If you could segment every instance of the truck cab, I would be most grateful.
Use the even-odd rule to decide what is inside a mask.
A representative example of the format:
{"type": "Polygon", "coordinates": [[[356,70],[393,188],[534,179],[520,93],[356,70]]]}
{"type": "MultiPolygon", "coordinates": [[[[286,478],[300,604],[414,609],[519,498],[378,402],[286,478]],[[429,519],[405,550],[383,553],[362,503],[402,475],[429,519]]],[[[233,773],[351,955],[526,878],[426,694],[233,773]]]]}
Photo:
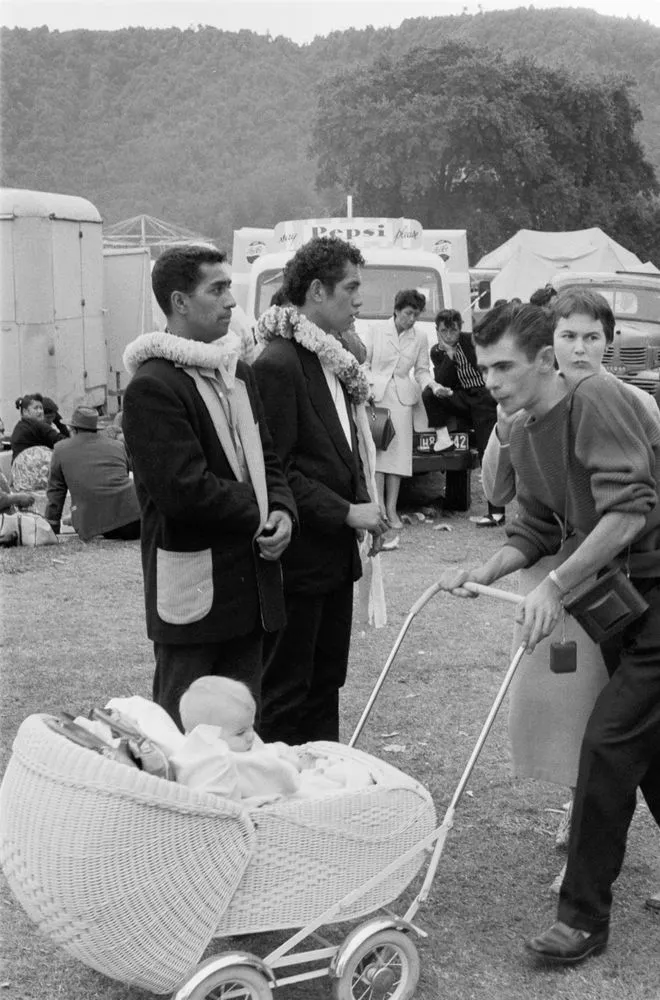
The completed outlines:
{"type": "MultiPolygon", "coordinates": [[[[426,333],[430,346],[435,343],[434,317],[441,309],[450,307],[451,298],[443,262],[433,253],[425,251],[402,251],[391,248],[364,248],[363,253],[367,264],[362,269],[361,295],[363,302],[355,327],[358,334],[371,322],[391,318],[395,292],[403,288],[416,288],[426,297],[426,309],[415,325],[426,333]]],[[[284,267],[292,256],[292,252],[267,253],[255,261],[248,290],[247,311],[250,320],[255,323],[260,315],[269,307],[272,296],[281,287],[284,267]]]]}
{"type": "Polygon", "coordinates": [[[615,318],[615,330],[613,343],[607,347],[603,361],[605,367],[624,381],[653,394],[660,384],[660,272],[646,271],[635,272],[617,271],[613,272],[561,272],[553,278],[552,284],[558,292],[578,288],[587,288],[602,295],[609,303],[615,318]]]}

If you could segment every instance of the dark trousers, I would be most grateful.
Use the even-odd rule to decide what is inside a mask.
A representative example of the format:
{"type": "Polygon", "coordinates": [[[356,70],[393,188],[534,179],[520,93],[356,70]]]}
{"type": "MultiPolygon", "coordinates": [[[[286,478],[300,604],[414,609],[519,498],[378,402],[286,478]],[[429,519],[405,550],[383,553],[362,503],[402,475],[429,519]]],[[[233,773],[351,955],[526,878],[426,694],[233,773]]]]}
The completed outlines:
{"type": "Polygon", "coordinates": [[[326,595],[289,594],[286,599],[287,625],[281,632],[265,636],[265,665],[262,683],[262,711],[260,735],[267,742],[280,740],[295,746],[313,740],[339,741],[339,691],[346,679],[352,622],[353,586],[351,582],[326,595]]]}
{"type": "MultiPolygon", "coordinates": [[[[423,390],[422,397],[430,427],[445,427],[450,416],[460,417],[468,421],[474,429],[478,454],[481,462],[491,433],[497,419],[496,403],[486,388],[454,389],[451,397],[435,397],[430,386],[423,390]]],[[[488,503],[490,513],[504,513],[504,507],[496,507],[488,503]]]]}
{"type": "Polygon", "coordinates": [[[635,810],[637,788],[641,789],[655,821],[660,827],[660,579],[635,579],[634,584],[649,602],[649,610],[614,639],[601,645],[610,680],[597,699],[586,728],[581,750],[578,778],[573,808],[567,868],[561,891],[558,918],[573,927],[592,932],[608,926],[612,899],[612,886],[620,871],[624,857],[628,830],[635,810]]]}
{"type": "Polygon", "coordinates": [[[110,540],[136,540],[140,538],[141,528],[141,522],[139,519],[104,533],[103,538],[110,540]]]}
{"type": "Polygon", "coordinates": [[[156,665],[153,681],[153,700],[167,710],[180,728],[179,699],[192,682],[202,676],[211,675],[226,676],[245,683],[250,689],[259,708],[263,659],[263,632],[261,626],[252,633],[217,643],[177,645],[154,642],[156,665]]]}
{"type": "Polygon", "coordinates": [[[423,391],[422,397],[430,427],[445,427],[450,416],[457,416],[469,421],[475,432],[477,450],[481,460],[492,430],[497,420],[496,403],[486,388],[454,389],[451,397],[435,397],[430,386],[423,391]]]}

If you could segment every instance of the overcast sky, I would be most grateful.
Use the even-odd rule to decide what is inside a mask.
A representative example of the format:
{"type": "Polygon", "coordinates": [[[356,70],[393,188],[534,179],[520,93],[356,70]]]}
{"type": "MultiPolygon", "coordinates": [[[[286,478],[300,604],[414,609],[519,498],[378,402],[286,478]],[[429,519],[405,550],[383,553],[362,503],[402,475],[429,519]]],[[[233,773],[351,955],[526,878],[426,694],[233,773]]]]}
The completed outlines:
{"type": "MultiPolygon", "coordinates": [[[[209,0],[80,0],[0,0],[0,23],[4,26],[33,28],[43,25],[63,31],[79,28],[111,30],[129,26],[160,27],[176,26],[182,28],[197,24],[210,25],[234,32],[243,28],[258,32],[284,35],[299,43],[310,42],[316,36],[351,27],[362,28],[370,24],[376,27],[397,26],[406,18],[460,14],[463,9],[475,14],[480,6],[482,10],[509,9],[522,6],[517,0],[468,0],[464,3],[456,0],[357,0],[351,3],[344,0],[241,0],[237,2],[221,2],[209,0]]],[[[533,7],[576,7],[589,8],[608,15],[640,17],[660,27],[660,0],[585,0],[581,4],[570,0],[534,0],[533,7]]]]}

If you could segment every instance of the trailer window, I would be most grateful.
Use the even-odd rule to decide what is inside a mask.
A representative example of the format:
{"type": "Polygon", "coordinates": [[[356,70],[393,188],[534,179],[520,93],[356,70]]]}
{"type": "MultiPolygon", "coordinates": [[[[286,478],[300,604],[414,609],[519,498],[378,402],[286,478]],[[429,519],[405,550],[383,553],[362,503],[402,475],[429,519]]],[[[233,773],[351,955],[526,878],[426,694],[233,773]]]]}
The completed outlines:
{"type": "MultiPolygon", "coordinates": [[[[392,315],[394,299],[397,292],[404,289],[416,289],[426,297],[426,309],[420,318],[432,322],[437,312],[444,308],[444,302],[440,277],[436,271],[420,268],[400,266],[366,266],[362,269],[362,285],[360,290],[363,302],[360,311],[360,318],[367,320],[387,319],[392,315]]],[[[269,307],[272,296],[282,285],[282,270],[264,271],[258,278],[255,302],[255,319],[269,307]]]]}

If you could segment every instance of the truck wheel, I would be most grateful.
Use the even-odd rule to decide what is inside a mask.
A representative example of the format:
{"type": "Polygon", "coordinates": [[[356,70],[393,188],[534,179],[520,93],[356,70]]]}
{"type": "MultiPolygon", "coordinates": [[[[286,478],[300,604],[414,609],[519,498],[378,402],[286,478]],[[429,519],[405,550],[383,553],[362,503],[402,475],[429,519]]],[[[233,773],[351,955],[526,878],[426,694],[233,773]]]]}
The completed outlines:
{"type": "Polygon", "coordinates": [[[461,470],[459,471],[447,471],[445,478],[445,486],[444,505],[447,509],[461,511],[465,511],[469,510],[471,503],[471,470],[461,470]]]}

